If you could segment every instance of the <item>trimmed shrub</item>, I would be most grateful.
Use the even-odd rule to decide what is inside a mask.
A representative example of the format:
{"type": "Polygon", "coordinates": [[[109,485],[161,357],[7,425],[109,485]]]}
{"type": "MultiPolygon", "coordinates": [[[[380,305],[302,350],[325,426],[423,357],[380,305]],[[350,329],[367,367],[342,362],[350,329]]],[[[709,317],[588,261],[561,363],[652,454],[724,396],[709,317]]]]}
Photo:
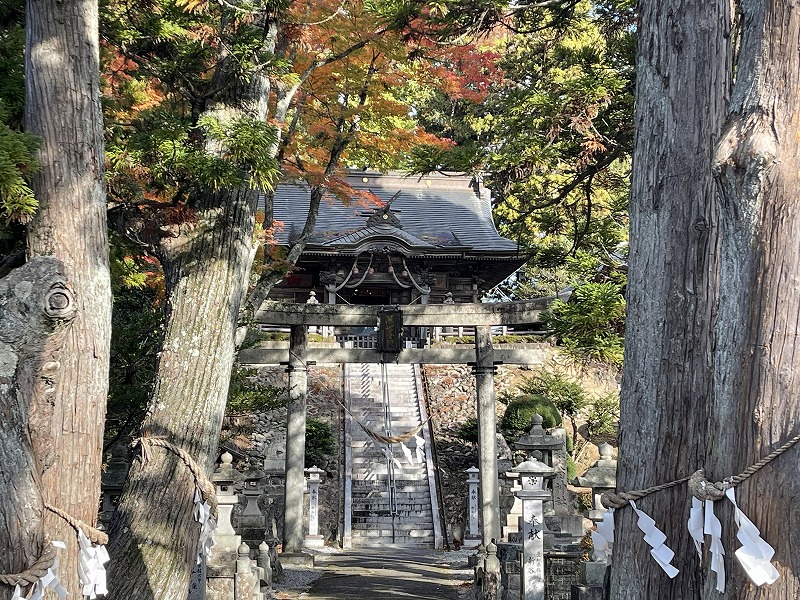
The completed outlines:
{"type": "Polygon", "coordinates": [[[544,428],[558,427],[562,421],[561,415],[558,409],[552,401],[541,395],[524,395],[517,397],[508,404],[501,422],[501,427],[511,435],[520,435],[529,431],[532,426],[532,421],[534,414],[542,415],[544,428]]]}
{"type": "Polygon", "coordinates": [[[518,386],[523,394],[544,396],[552,401],[564,416],[573,419],[588,402],[587,396],[580,383],[571,379],[564,373],[558,370],[543,370],[535,376],[526,379],[518,386]]]}
{"type": "Polygon", "coordinates": [[[315,419],[307,419],[306,426],[305,461],[305,468],[324,465],[330,456],[336,452],[336,448],[330,426],[325,422],[315,419]]]}

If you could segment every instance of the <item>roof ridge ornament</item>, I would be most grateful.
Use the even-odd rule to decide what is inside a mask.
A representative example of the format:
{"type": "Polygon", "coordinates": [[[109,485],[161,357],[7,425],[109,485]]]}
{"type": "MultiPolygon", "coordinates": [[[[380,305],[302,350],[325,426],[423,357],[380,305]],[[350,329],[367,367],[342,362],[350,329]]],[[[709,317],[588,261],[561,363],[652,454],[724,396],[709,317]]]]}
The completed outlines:
{"type": "Polygon", "coordinates": [[[383,206],[375,208],[371,213],[366,213],[365,216],[368,216],[366,224],[368,227],[372,227],[384,224],[387,224],[399,229],[403,229],[402,224],[397,216],[398,211],[391,209],[392,204],[400,195],[403,190],[398,190],[383,206]]]}

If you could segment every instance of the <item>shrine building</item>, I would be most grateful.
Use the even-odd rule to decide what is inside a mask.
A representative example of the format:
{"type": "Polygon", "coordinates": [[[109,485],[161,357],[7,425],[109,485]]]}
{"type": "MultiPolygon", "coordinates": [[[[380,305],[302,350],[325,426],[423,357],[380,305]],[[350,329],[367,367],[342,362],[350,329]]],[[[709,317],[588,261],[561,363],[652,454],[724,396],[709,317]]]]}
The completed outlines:
{"type": "MultiPolygon", "coordinates": [[[[369,171],[350,171],[345,181],[355,190],[371,192],[385,203],[381,208],[357,198],[347,204],[329,194],[323,201],[314,231],[294,270],[270,295],[270,299],[306,302],[311,298],[331,304],[393,305],[479,302],[481,297],[520,267],[527,258],[519,252],[517,243],[500,235],[493,224],[490,193],[470,176],[441,174],[418,177],[396,172],[385,174],[369,171]]],[[[277,186],[274,203],[274,218],[283,224],[275,236],[285,247],[299,236],[304,226],[310,200],[310,191],[307,185],[285,183],[277,186]]]]}

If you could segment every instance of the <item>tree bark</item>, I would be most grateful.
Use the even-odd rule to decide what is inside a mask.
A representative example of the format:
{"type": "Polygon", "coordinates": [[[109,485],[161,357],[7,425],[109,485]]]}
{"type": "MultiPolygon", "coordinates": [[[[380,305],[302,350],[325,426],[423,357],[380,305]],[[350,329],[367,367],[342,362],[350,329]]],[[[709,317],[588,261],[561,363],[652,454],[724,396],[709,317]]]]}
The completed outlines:
{"type": "MultiPolygon", "coordinates": [[[[797,91],[800,87],[800,3],[770,1],[742,2],[742,44],[728,120],[714,161],[721,201],[722,258],[720,276],[721,292],[716,331],[715,398],[711,413],[707,477],[716,480],[739,473],[800,431],[800,378],[796,374],[800,344],[796,341],[800,324],[800,296],[796,293],[800,275],[800,247],[796,241],[800,225],[800,202],[796,196],[800,177],[800,121],[797,114],[797,91]]],[[[775,584],[758,589],[749,580],[731,552],[737,546],[732,512],[728,502],[720,513],[728,555],[728,590],[724,596],[715,595],[707,583],[705,598],[786,600],[800,597],[800,511],[800,482],[796,465],[800,448],[796,447],[736,488],[737,502],[760,529],[763,538],[776,550],[773,562],[781,576],[775,584]]]]}
{"type": "MultiPolygon", "coordinates": [[[[74,318],[77,309],[74,296],[67,285],[61,264],[54,258],[36,258],[0,280],[0,466],[0,574],[19,574],[29,568],[41,555],[46,541],[40,465],[34,453],[34,438],[49,436],[49,421],[53,411],[51,396],[59,369],[60,350],[68,327],[74,318]]],[[[0,598],[9,599],[14,588],[0,583],[0,598]]]]}
{"type": "MultiPolygon", "coordinates": [[[[210,193],[197,208],[199,223],[193,227],[183,226],[173,237],[164,239],[160,248],[167,286],[166,337],[142,434],[162,438],[186,451],[208,476],[212,472],[234,358],[234,340],[238,318],[247,285],[257,192],[250,190],[210,193]]],[[[191,569],[194,564],[200,527],[192,517],[195,482],[189,470],[175,455],[161,448],[152,450],[146,462],[134,462],[119,505],[110,528],[110,554],[115,558],[109,566],[109,599],[170,600],[186,597],[191,569]]]]}
{"type": "MultiPolygon", "coordinates": [[[[103,431],[107,396],[111,322],[111,298],[106,221],[103,128],[99,91],[98,1],[94,0],[63,2],[52,0],[28,0],[26,8],[26,129],[41,138],[40,160],[43,168],[32,177],[32,186],[40,206],[28,231],[29,256],[54,255],[62,260],[66,277],[77,292],[77,315],[67,334],[61,360],[61,372],[54,395],[49,435],[34,439],[36,457],[44,471],[41,481],[44,500],[90,525],[95,525],[99,502],[103,431]]],[[[81,595],[77,574],[77,539],[74,530],[53,513],[45,514],[46,533],[68,545],[60,555],[62,583],[73,598],[81,595]]]]}
{"type": "MultiPolygon", "coordinates": [[[[712,330],[717,296],[718,218],[711,164],[715,142],[719,137],[731,80],[730,15],[727,1],[693,2],[645,0],[639,3],[635,138],[630,215],[631,228],[625,350],[621,400],[618,490],[632,491],[679,479],[704,466],[712,392],[712,330]]],[[[700,597],[704,576],[686,526],[690,501],[684,485],[651,495],[637,503],[667,535],[680,574],[671,581],[654,562],[630,507],[617,511],[617,529],[613,560],[611,598],[618,600],[688,600],[700,597]]]]}

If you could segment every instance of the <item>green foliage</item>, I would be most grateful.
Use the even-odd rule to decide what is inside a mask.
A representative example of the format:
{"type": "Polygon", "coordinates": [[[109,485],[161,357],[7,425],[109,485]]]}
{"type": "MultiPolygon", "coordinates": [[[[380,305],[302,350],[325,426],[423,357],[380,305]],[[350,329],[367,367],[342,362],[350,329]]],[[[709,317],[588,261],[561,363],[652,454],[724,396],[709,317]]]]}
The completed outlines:
{"type": "Polygon", "coordinates": [[[619,396],[615,393],[610,393],[593,400],[587,418],[587,422],[588,434],[590,438],[597,436],[616,436],[619,422],[619,396]]]}
{"type": "Polygon", "coordinates": [[[574,459],[568,453],[566,460],[567,481],[571,482],[577,477],[578,471],[578,466],[574,459]]]}
{"type": "Polygon", "coordinates": [[[221,6],[200,2],[180,5],[166,0],[143,1],[133,7],[112,1],[102,4],[101,26],[104,39],[104,107],[108,125],[106,145],[111,198],[128,203],[155,200],[164,204],[192,202],[193,194],[246,185],[268,192],[279,174],[274,151],[277,139],[277,127],[247,113],[239,96],[255,73],[268,68],[273,57],[263,36],[264,31],[244,7],[221,6]]]}
{"type": "Polygon", "coordinates": [[[109,391],[104,445],[107,449],[117,441],[131,435],[138,427],[144,417],[155,374],[157,359],[163,337],[163,313],[158,303],[156,290],[146,287],[133,288],[124,286],[115,281],[112,317],[112,331],[109,380],[109,391]]]}
{"type": "Polygon", "coordinates": [[[588,400],[585,392],[580,384],[570,379],[562,372],[558,370],[543,370],[536,375],[523,381],[519,386],[520,391],[526,395],[543,396],[552,401],[562,415],[574,418],[581,409],[587,404],[588,400]]]}
{"type": "Polygon", "coordinates": [[[288,400],[283,393],[283,389],[262,383],[258,379],[258,369],[247,368],[237,365],[232,369],[226,410],[227,414],[236,414],[272,410],[286,405],[288,400]]]}
{"type": "Polygon", "coordinates": [[[29,175],[39,169],[39,164],[36,158],[36,153],[39,143],[37,138],[26,133],[22,133],[12,130],[6,123],[10,115],[0,99],[0,216],[5,222],[16,221],[24,223],[28,221],[36,210],[38,204],[29,185],[29,175]]]}
{"type": "Polygon", "coordinates": [[[576,359],[583,362],[596,361],[618,366],[622,365],[625,303],[621,285],[608,281],[601,283],[588,282],[576,287],[569,301],[556,300],[552,302],[543,319],[546,326],[550,329],[567,352],[576,359]]]}
{"type": "Polygon", "coordinates": [[[456,435],[458,438],[468,442],[478,443],[479,439],[479,424],[477,418],[468,418],[464,423],[462,423],[456,435]]]}
{"type": "Polygon", "coordinates": [[[271,156],[271,149],[277,141],[277,128],[248,117],[239,117],[225,124],[216,118],[206,115],[198,119],[198,125],[205,133],[208,140],[219,145],[222,154],[225,158],[224,162],[232,171],[227,179],[223,178],[219,181],[207,180],[206,184],[215,189],[228,185],[238,185],[244,182],[243,176],[248,176],[250,186],[265,192],[271,190],[279,172],[278,164],[271,156]]]}
{"type": "Polygon", "coordinates": [[[157,294],[160,287],[157,282],[161,279],[160,265],[154,260],[144,256],[125,239],[120,234],[110,231],[110,267],[112,282],[112,288],[115,293],[123,293],[127,289],[141,289],[149,284],[157,294]]]}
{"type": "MultiPolygon", "coordinates": [[[[462,20],[476,11],[482,16],[471,25],[488,33],[485,45],[493,47],[498,57],[491,66],[480,63],[482,70],[496,69],[501,73],[485,89],[485,98],[471,98],[448,90],[413,89],[420,120],[427,130],[453,139],[453,149],[427,149],[414,153],[411,170],[422,172],[451,169],[482,173],[495,199],[495,219],[502,234],[517,241],[532,259],[496,291],[497,298],[524,299],[555,295],[562,289],[588,281],[603,281],[625,261],[633,105],[635,41],[635,15],[631,0],[573,1],[520,4],[511,9],[507,3],[481,2],[466,9],[461,2],[443,2],[446,9],[431,16],[442,35],[472,30],[462,20]],[[493,36],[499,18],[512,33],[493,36]]],[[[409,11],[409,0],[399,2],[409,11]]]]}
{"type": "Polygon", "coordinates": [[[311,418],[306,421],[305,468],[322,465],[326,463],[330,456],[336,452],[336,447],[334,438],[330,427],[326,422],[311,418]]]}
{"type": "Polygon", "coordinates": [[[515,398],[507,406],[501,422],[502,429],[510,435],[520,435],[529,431],[532,426],[532,420],[535,413],[543,417],[543,428],[549,428],[556,427],[561,424],[562,418],[558,409],[552,401],[543,396],[537,395],[523,395],[515,398]]]}
{"type": "Polygon", "coordinates": [[[3,84],[0,88],[0,104],[4,105],[7,112],[3,119],[13,130],[18,131],[22,129],[25,97],[24,80],[24,60],[25,32],[22,24],[24,20],[24,5],[20,2],[6,0],[0,4],[0,20],[5,26],[0,31],[0,80],[3,84]]]}

